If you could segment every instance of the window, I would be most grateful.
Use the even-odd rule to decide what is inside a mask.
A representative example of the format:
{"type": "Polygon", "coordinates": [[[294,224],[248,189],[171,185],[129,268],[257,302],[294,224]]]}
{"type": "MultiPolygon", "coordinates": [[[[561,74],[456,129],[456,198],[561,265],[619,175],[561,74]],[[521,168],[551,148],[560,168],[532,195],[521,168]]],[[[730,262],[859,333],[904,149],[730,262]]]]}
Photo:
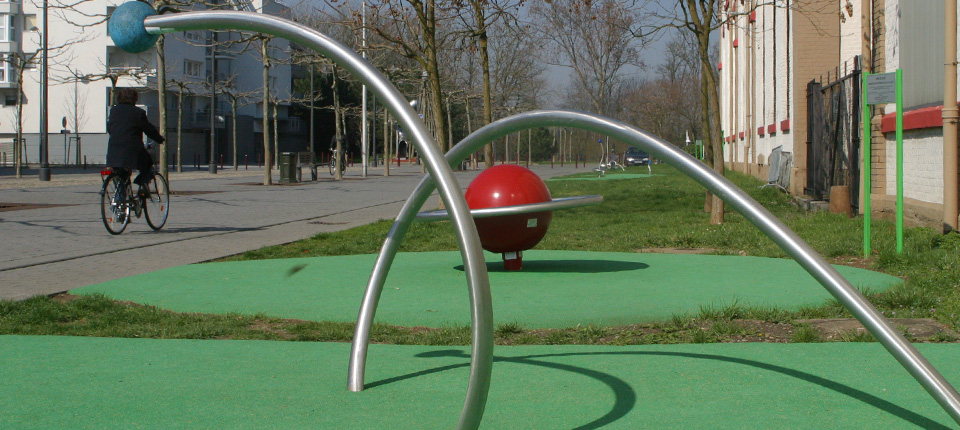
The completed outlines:
{"type": "Polygon", "coordinates": [[[184,75],[194,77],[199,77],[202,65],[202,63],[195,61],[188,60],[184,60],[184,72],[183,70],[184,75]]]}
{"type": "Polygon", "coordinates": [[[30,31],[35,32],[39,30],[37,24],[37,16],[34,14],[24,15],[24,25],[25,31],[30,31]]]}
{"type": "Polygon", "coordinates": [[[0,42],[6,42],[11,41],[10,35],[11,27],[10,23],[11,19],[11,16],[7,14],[0,14],[0,42]]]}
{"type": "Polygon", "coordinates": [[[203,39],[199,33],[199,31],[186,31],[185,34],[185,38],[192,41],[199,42],[203,42],[203,39]]]}
{"type": "MultiPolygon", "coordinates": [[[[116,8],[116,6],[108,6],[106,15],[108,18],[111,17],[116,8]]],[[[108,24],[106,27],[106,32],[109,37],[110,34],[110,30],[109,32],[110,27],[108,24]]],[[[34,16],[34,21],[35,19],[35,14],[34,16]]]]}
{"type": "Polygon", "coordinates": [[[5,95],[4,104],[6,106],[16,106],[17,100],[16,96],[14,95],[5,95]]]}
{"type": "Polygon", "coordinates": [[[0,83],[9,83],[11,76],[11,70],[10,59],[9,55],[5,54],[0,57],[0,83]]]}

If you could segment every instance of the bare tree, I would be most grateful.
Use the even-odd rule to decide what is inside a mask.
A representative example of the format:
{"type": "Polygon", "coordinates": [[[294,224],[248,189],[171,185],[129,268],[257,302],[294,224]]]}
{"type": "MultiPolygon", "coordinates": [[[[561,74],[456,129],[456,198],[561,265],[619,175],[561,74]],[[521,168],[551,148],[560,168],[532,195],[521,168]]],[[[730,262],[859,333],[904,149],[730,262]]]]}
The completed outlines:
{"type": "MultiPolygon", "coordinates": [[[[417,63],[425,74],[427,87],[425,104],[429,107],[434,128],[434,137],[442,150],[448,149],[450,144],[447,139],[449,125],[444,111],[441,70],[438,59],[440,50],[453,36],[450,28],[454,22],[451,10],[443,1],[439,7],[436,0],[373,0],[365,3],[369,6],[369,14],[366,18],[367,26],[377,37],[368,41],[368,45],[374,49],[390,49],[417,63]]],[[[349,2],[345,2],[336,9],[355,28],[360,29],[361,11],[351,8],[349,2]]]]}
{"type": "MultiPolygon", "coordinates": [[[[493,98],[492,94],[489,37],[488,28],[500,19],[516,21],[516,15],[510,12],[519,6],[523,1],[471,0],[459,0],[454,3],[462,8],[464,1],[469,7],[470,13],[465,15],[473,19],[462,19],[465,28],[469,37],[476,41],[476,49],[480,58],[480,67],[482,74],[482,87],[483,115],[484,123],[488,124],[493,121],[493,98]]],[[[493,143],[484,146],[485,167],[493,167],[493,143]]]]}
{"type": "MultiPolygon", "coordinates": [[[[650,0],[645,0],[642,9],[648,11],[643,25],[638,25],[633,29],[634,36],[647,39],[659,36],[663,30],[673,28],[688,32],[695,38],[697,50],[697,57],[700,67],[701,108],[706,120],[701,122],[701,135],[709,144],[705,144],[705,157],[709,165],[720,175],[724,175],[724,169],[720,123],[720,113],[716,74],[711,65],[711,33],[720,28],[723,23],[721,19],[721,0],[683,0],[667,3],[650,0]]],[[[720,199],[708,192],[704,208],[711,213],[711,224],[721,224],[724,220],[724,202],[720,199]]]]}
{"type": "Polygon", "coordinates": [[[529,10],[537,27],[564,61],[556,64],[570,69],[575,80],[592,102],[595,111],[601,115],[616,111],[615,96],[622,81],[624,67],[628,65],[641,65],[629,28],[634,25],[634,12],[621,0],[556,0],[545,3],[535,3],[529,10]]]}

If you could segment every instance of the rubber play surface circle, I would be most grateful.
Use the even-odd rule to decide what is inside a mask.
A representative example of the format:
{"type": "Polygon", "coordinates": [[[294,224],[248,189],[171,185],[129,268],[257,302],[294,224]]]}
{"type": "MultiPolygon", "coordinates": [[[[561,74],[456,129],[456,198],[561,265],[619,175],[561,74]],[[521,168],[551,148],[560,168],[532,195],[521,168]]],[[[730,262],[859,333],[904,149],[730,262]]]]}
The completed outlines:
{"type": "MultiPolygon", "coordinates": [[[[562,328],[580,325],[623,325],[669,319],[673,315],[696,314],[704,307],[722,307],[733,304],[794,309],[800,306],[821,305],[832,296],[793,260],[736,256],[621,253],[527,250],[523,271],[505,272],[499,255],[486,253],[496,323],[518,323],[528,328],[562,328]]],[[[100,293],[117,300],[126,300],[180,312],[265,314],[269,316],[317,321],[354,321],[375,259],[374,255],[341,256],[197,264],[182,266],[72,290],[75,295],[100,293]]],[[[459,252],[399,253],[386,282],[375,321],[394,325],[435,327],[470,324],[468,294],[459,252]]],[[[867,270],[838,266],[838,271],[860,289],[878,292],[902,282],[897,277],[867,270]]]]}
{"type": "MultiPolygon", "coordinates": [[[[169,340],[44,336],[0,336],[0,393],[4,428],[58,429],[71,428],[224,428],[425,429],[454,428],[462,408],[469,365],[469,347],[370,345],[366,389],[356,394],[345,389],[349,343],[200,340],[169,340]]],[[[481,428],[490,429],[705,429],[948,429],[953,421],[878,343],[834,343],[800,344],[739,343],[735,344],[611,346],[495,346],[492,384],[481,428]]],[[[924,344],[916,346],[951,381],[958,381],[957,344],[924,344]]]]}

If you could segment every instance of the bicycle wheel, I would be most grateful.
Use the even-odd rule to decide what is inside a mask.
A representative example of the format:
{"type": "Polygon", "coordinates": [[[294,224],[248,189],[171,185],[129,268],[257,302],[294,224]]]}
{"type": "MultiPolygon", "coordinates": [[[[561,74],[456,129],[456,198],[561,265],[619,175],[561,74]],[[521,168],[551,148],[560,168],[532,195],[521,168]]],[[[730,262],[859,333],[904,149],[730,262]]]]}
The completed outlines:
{"type": "Polygon", "coordinates": [[[123,232],[130,220],[130,209],[125,196],[127,187],[126,182],[119,175],[111,174],[104,182],[101,192],[101,217],[104,225],[108,232],[114,235],[117,235],[123,232]]]}
{"type": "Polygon", "coordinates": [[[329,173],[332,177],[334,175],[336,164],[336,157],[332,156],[328,163],[328,167],[329,173]]]}
{"type": "Polygon", "coordinates": [[[149,197],[144,199],[144,211],[147,223],[153,230],[158,231],[165,225],[169,212],[169,188],[166,179],[161,174],[156,173],[149,184],[149,197]]]}

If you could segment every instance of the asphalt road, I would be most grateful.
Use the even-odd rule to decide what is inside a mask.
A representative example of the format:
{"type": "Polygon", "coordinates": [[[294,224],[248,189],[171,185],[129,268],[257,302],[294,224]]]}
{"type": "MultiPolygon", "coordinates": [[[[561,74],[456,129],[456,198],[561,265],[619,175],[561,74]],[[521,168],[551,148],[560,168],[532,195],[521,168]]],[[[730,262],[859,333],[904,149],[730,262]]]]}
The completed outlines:
{"type": "MultiPolygon", "coordinates": [[[[38,295],[48,295],[88,285],[185,264],[201,262],[268,246],[304,239],[319,233],[337,231],[385,219],[393,219],[408,196],[422,176],[420,166],[404,166],[400,168],[391,167],[391,176],[384,177],[380,168],[369,168],[367,177],[361,177],[359,167],[349,168],[344,181],[335,181],[323,170],[318,181],[287,185],[262,186],[263,171],[257,168],[235,171],[229,168],[214,176],[203,170],[170,174],[172,195],[168,222],[161,232],[153,232],[143,219],[134,219],[123,234],[114,237],[106,231],[100,219],[99,192],[101,181],[97,170],[53,170],[52,182],[39,182],[35,171],[27,171],[22,179],[13,178],[10,168],[0,169],[0,299],[19,300],[38,295]],[[56,205],[46,207],[16,205],[56,205]]],[[[532,167],[543,179],[576,172],[572,165],[552,168],[547,165],[532,167]]],[[[461,186],[466,187],[479,170],[455,173],[461,186]]],[[[435,193],[424,209],[436,208],[439,200],[435,193]]]]}

